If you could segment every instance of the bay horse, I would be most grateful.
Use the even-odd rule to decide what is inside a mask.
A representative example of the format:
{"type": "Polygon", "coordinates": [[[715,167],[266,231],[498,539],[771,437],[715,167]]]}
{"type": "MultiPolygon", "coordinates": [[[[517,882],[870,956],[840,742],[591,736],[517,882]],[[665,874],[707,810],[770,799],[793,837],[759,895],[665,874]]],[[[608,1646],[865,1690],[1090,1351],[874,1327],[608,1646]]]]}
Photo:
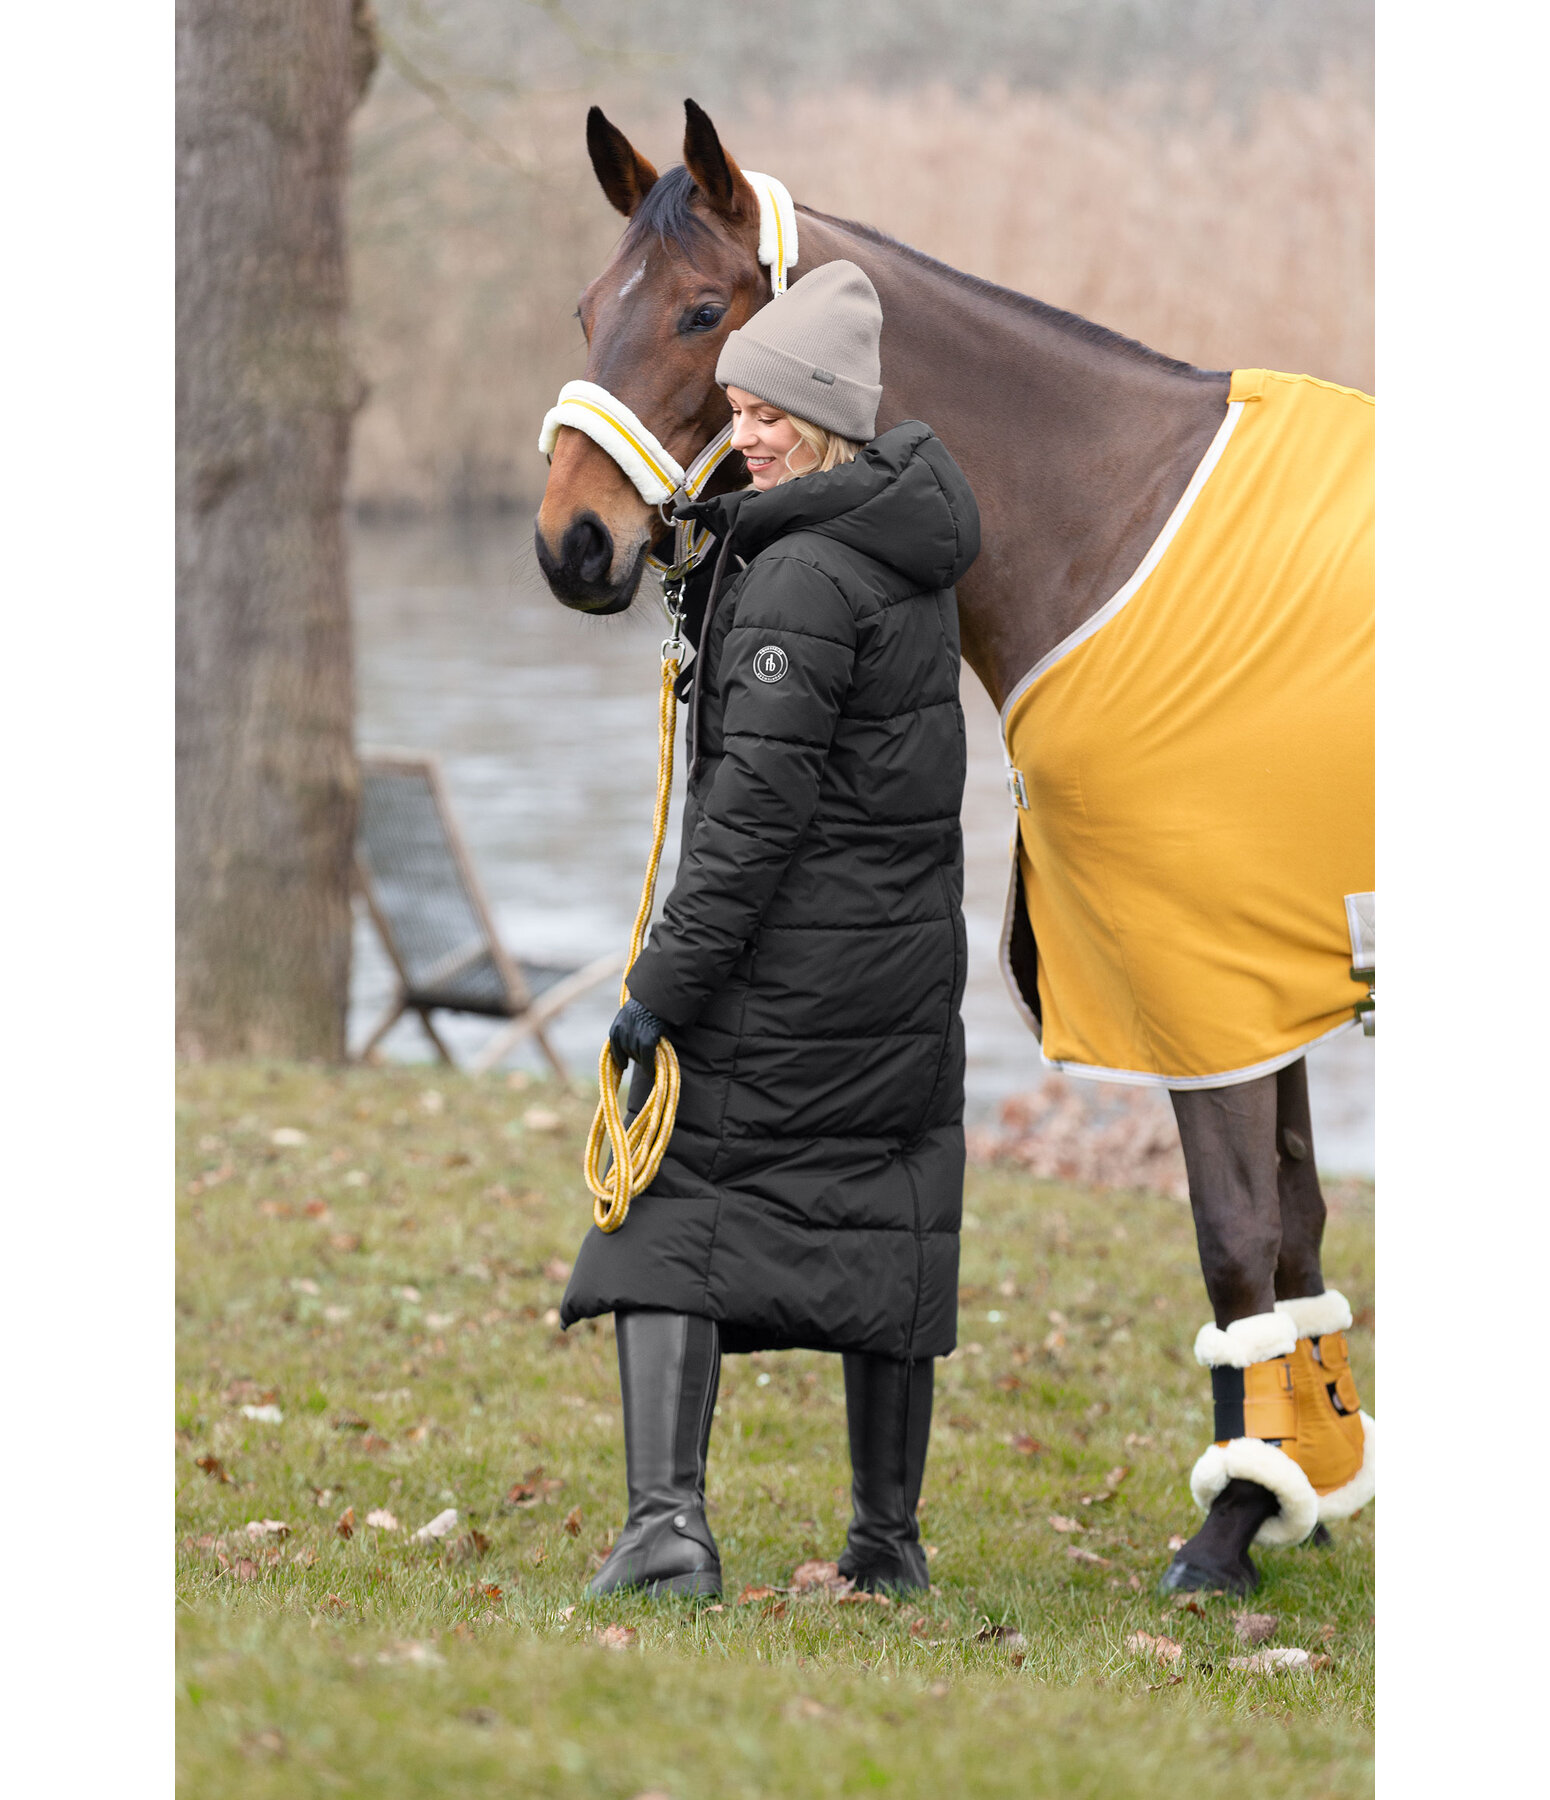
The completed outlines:
{"type": "MultiPolygon", "coordinates": [[[[909,417],[929,421],[968,477],[980,506],[983,550],[958,589],[963,656],[999,709],[1029,671],[1122,588],[1158,537],[1223,423],[1232,377],[1168,358],[1102,327],[939,263],[873,229],[800,206],[800,273],[840,257],[861,266],[877,290],[885,317],[880,432],[909,417]]],[[[684,466],[726,426],[729,408],[713,374],[724,337],[772,298],[771,274],[759,261],[760,201],[706,114],[688,100],[682,165],[660,174],[594,106],[587,117],[587,147],[604,196],[629,222],[609,263],[583,293],[577,313],[587,342],[586,380],[621,400],[684,466]]],[[[1301,1057],[1257,1079],[1172,1091],[1204,1281],[1218,1331],[1326,1293],[1320,1251],[1327,1213],[1314,1162],[1305,1064],[1301,1057]]],[[[660,553],[671,530],[610,455],[580,429],[559,430],[535,531],[536,560],[556,598],[582,613],[618,614],[634,601],[646,555],[660,553]]],[[[1249,1544],[1304,1539],[1270,1534],[1282,1501],[1261,1482],[1234,1475],[1211,1498],[1206,1519],[1163,1576],[1164,1587],[1248,1591],[1258,1582],[1249,1544]]],[[[730,456],[708,491],[729,488],[741,460],[730,456]]]]}

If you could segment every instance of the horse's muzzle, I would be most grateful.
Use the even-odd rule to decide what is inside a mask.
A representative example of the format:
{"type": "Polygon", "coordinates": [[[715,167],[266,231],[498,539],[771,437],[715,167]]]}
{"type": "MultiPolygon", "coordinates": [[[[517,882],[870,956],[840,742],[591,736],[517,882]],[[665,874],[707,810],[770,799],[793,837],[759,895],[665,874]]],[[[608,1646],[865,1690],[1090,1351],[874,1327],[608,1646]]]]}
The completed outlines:
{"type": "Polygon", "coordinates": [[[586,510],[572,519],[563,533],[557,555],[551,548],[540,526],[535,525],[534,544],[538,566],[555,597],[570,608],[593,614],[613,614],[626,610],[632,603],[640,577],[643,551],[638,552],[622,581],[609,578],[616,552],[612,535],[596,514],[586,510]]]}

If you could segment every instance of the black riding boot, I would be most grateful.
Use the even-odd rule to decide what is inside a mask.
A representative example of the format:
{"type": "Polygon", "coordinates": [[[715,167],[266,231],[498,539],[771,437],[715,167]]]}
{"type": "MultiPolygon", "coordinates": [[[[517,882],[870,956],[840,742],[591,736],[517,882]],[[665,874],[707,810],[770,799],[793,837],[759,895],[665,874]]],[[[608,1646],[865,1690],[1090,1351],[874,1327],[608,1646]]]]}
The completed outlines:
{"type": "Polygon", "coordinates": [[[929,1440],[934,1372],[932,1360],[898,1361],[868,1354],[846,1353],[843,1358],[847,1414],[853,1473],[853,1516],[838,1571],[864,1590],[896,1589],[923,1590],[930,1586],[926,1559],[919,1542],[916,1516],[929,1440]]]}
{"type": "Polygon", "coordinates": [[[720,1555],[704,1514],[704,1485],[708,1440],[719,1381],[720,1351],[718,1327],[706,1318],[660,1311],[635,1311],[616,1314],[616,1332],[621,1379],[629,1504],[627,1520],[603,1566],[585,1589],[592,1596],[639,1587],[649,1594],[715,1596],[721,1593],[720,1555]]]}

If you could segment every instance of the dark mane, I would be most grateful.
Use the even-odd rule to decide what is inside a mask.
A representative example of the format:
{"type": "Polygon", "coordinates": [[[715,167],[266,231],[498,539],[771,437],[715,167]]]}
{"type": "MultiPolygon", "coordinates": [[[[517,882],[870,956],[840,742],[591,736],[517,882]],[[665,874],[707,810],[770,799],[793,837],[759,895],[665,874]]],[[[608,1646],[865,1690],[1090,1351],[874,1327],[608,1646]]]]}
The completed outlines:
{"type": "Polygon", "coordinates": [[[1187,362],[1167,356],[1110,329],[1039,300],[959,270],[932,257],[865,223],[842,219],[803,205],[798,210],[875,244],[888,247],[979,296],[1012,306],[1088,343],[1117,350],[1147,364],[1181,373],[1208,373],[1187,362]]]}
{"type": "Polygon", "coordinates": [[[638,248],[648,236],[654,235],[664,248],[675,249],[692,260],[696,248],[711,241],[713,234],[706,222],[691,209],[691,202],[698,189],[686,166],[675,165],[662,174],[647,192],[629,221],[621,247],[626,253],[638,248]]]}

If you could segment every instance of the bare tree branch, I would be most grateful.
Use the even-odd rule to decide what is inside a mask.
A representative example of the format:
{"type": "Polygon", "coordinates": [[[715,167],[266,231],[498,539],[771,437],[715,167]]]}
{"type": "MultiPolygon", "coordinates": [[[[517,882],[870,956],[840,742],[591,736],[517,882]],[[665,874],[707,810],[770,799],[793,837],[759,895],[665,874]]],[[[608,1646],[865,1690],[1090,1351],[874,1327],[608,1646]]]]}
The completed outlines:
{"type": "Polygon", "coordinates": [[[509,169],[526,177],[539,174],[539,165],[513,153],[460,105],[444,85],[428,74],[412,60],[393,37],[379,25],[378,32],[383,57],[398,75],[428,99],[440,115],[474,147],[509,169]]]}

